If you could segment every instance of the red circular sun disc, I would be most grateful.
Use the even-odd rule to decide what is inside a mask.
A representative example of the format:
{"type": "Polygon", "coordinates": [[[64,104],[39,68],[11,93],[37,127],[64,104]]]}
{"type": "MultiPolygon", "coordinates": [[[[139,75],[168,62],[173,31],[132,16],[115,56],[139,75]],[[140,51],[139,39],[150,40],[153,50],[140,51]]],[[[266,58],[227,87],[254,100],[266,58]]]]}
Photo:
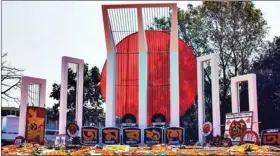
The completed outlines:
{"type": "MultiPolygon", "coordinates": [[[[159,113],[163,114],[166,118],[168,123],[170,120],[170,84],[169,80],[170,76],[170,34],[162,31],[146,31],[146,36],[148,52],[148,89],[147,93],[148,99],[147,98],[148,106],[148,123],[151,124],[151,119],[154,114],[159,113]]],[[[138,33],[135,33],[128,36],[118,43],[116,47],[117,51],[116,70],[116,116],[122,117],[128,113],[134,114],[138,123],[138,66],[142,64],[138,62],[138,33]]],[[[179,77],[180,115],[187,111],[193,103],[197,94],[197,76],[196,59],[190,47],[182,40],[178,38],[179,52],[179,77]]],[[[106,99],[106,73],[107,67],[105,62],[101,75],[101,93],[104,99],[106,99]]]]}

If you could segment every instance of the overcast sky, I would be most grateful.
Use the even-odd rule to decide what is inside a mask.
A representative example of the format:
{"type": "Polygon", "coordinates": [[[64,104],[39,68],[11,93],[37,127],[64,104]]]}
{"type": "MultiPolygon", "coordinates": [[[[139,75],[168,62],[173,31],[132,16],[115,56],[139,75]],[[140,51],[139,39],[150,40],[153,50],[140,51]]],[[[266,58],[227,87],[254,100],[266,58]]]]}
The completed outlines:
{"type": "MultiPolygon", "coordinates": [[[[2,4],[2,52],[8,52],[8,62],[14,66],[25,69],[23,75],[47,79],[47,106],[51,106],[55,102],[49,96],[52,89],[52,83],[60,83],[61,71],[61,56],[68,56],[82,59],[91,66],[97,65],[101,70],[106,58],[106,52],[105,41],[101,9],[101,4],[147,3],[167,3],[165,2],[130,2],[126,1],[122,2],[112,1],[97,2],[89,1],[80,2],[76,1],[69,2],[61,1],[56,2],[52,1],[36,2],[32,1],[28,2],[14,2],[4,1],[2,4]]],[[[280,1],[255,2],[257,8],[261,9],[270,27],[270,32],[266,39],[270,40],[275,36],[280,36],[280,22],[279,18],[280,12],[280,1]]],[[[186,8],[188,3],[191,3],[195,6],[202,3],[199,1],[186,1],[182,2],[178,2],[178,6],[182,8],[186,8]]],[[[19,91],[13,94],[19,95],[19,91]]]]}

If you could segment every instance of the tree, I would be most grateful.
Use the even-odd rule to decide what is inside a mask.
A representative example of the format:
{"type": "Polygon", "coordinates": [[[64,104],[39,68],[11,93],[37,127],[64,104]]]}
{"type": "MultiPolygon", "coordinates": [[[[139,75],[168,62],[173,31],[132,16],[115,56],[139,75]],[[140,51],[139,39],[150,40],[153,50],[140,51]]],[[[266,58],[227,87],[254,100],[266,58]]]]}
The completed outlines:
{"type": "Polygon", "coordinates": [[[20,68],[13,67],[9,64],[7,64],[7,60],[4,59],[8,56],[8,53],[2,53],[2,57],[1,70],[2,71],[1,76],[2,76],[1,83],[2,90],[1,91],[1,95],[2,99],[9,103],[11,100],[17,103],[19,102],[19,101],[18,97],[12,95],[11,93],[15,90],[19,89],[21,84],[21,80],[23,69],[18,69],[20,68]]]}
{"type": "MultiPolygon", "coordinates": [[[[259,60],[256,60],[252,66],[252,72],[257,74],[257,79],[258,103],[259,116],[260,128],[261,129],[280,128],[280,122],[272,122],[271,119],[275,119],[280,118],[280,72],[279,74],[280,68],[280,35],[279,37],[275,37],[273,41],[268,43],[268,48],[266,52],[261,56],[259,60]]],[[[241,104],[241,110],[248,110],[248,95],[248,85],[244,85],[241,90],[241,96],[240,100],[241,104]]]]}
{"type": "MultiPolygon", "coordinates": [[[[264,19],[260,10],[255,8],[254,3],[250,2],[233,1],[221,2],[212,2],[206,1],[201,5],[194,7],[189,4],[187,10],[178,9],[178,22],[179,36],[192,48],[194,53],[197,57],[203,55],[211,53],[215,53],[219,56],[220,78],[220,92],[221,114],[221,123],[224,123],[225,117],[225,113],[231,112],[230,81],[231,77],[248,73],[250,69],[252,62],[258,58],[263,51],[265,43],[264,38],[268,30],[267,23],[264,19]]],[[[211,86],[210,69],[209,67],[205,69],[205,87],[207,91],[205,96],[206,108],[206,112],[211,112],[211,86]]],[[[154,25],[156,30],[170,30],[170,18],[164,17],[162,18],[154,18],[154,25]]],[[[198,122],[193,120],[188,120],[186,126],[193,122],[198,122]]],[[[196,109],[190,109],[190,111],[194,111],[196,109]]],[[[192,114],[197,116],[197,112],[192,114]]],[[[193,107],[197,107],[194,104],[193,107]]],[[[187,119],[183,117],[182,119],[187,119]]]]}
{"type": "MultiPolygon", "coordinates": [[[[99,68],[95,66],[89,70],[88,68],[88,64],[85,64],[84,69],[84,81],[83,112],[83,122],[84,124],[93,123],[96,125],[102,123],[104,126],[104,111],[101,105],[104,101],[101,95],[100,88],[100,73],[99,68]]],[[[70,69],[69,68],[68,75],[68,83],[67,106],[68,110],[67,115],[67,120],[70,121],[74,121],[75,117],[76,91],[76,78],[77,74],[70,69]]],[[[47,111],[48,118],[51,120],[58,120],[59,116],[59,110],[58,112],[59,107],[60,91],[60,85],[55,83],[53,86],[52,93],[51,91],[50,97],[56,100],[58,100],[58,103],[55,103],[52,108],[48,108],[47,111]]]]}

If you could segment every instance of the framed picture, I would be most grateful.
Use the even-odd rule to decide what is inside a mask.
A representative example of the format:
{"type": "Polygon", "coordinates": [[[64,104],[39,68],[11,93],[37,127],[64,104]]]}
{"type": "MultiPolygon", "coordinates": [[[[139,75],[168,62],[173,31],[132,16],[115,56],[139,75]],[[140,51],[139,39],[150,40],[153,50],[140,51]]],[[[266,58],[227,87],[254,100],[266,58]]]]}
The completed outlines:
{"type": "Polygon", "coordinates": [[[249,112],[230,113],[228,113],[226,114],[225,127],[225,137],[231,139],[232,142],[240,142],[241,136],[245,131],[253,129],[252,128],[252,117],[253,113],[249,111],[249,112]]]}
{"type": "Polygon", "coordinates": [[[14,141],[14,145],[19,146],[25,142],[25,138],[21,136],[17,136],[14,141]]]}
{"type": "Polygon", "coordinates": [[[56,135],[55,142],[55,146],[65,146],[66,144],[66,135],[56,135]]]}
{"type": "Polygon", "coordinates": [[[56,135],[55,142],[55,146],[60,146],[61,142],[61,138],[60,135],[56,135]]]}

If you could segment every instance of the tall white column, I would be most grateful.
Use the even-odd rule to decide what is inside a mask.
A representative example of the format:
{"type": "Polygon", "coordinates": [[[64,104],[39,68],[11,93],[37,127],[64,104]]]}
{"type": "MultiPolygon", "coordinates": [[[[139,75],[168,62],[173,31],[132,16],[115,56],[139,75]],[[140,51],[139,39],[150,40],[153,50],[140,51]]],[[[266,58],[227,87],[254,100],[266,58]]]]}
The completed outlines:
{"type": "Polygon", "coordinates": [[[240,112],[240,107],[239,92],[239,82],[231,81],[231,95],[232,109],[232,113],[236,113],[240,112]]]}
{"type": "Polygon", "coordinates": [[[78,64],[78,73],[77,86],[77,90],[76,101],[77,99],[76,106],[77,112],[76,117],[77,125],[78,125],[80,129],[79,131],[79,135],[81,138],[81,129],[83,125],[83,97],[84,75],[84,61],[81,62],[83,63],[78,64]]]}
{"type": "Polygon", "coordinates": [[[180,97],[179,90],[179,59],[178,40],[178,29],[177,10],[177,5],[176,5],[172,7],[172,18],[171,29],[170,48],[170,126],[173,127],[179,127],[180,125],[180,110],[179,95],[180,97]]]}
{"type": "Polygon", "coordinates": [[[19,124],[18,135],[21,136],[25,137],[26,125],[26,115],[28,100],[28,88],[29,84],[25,82],[24,77],[22,79],[21,88],[21,92],[20,107],[19,120],[19,124]]]}
{"type": "Polygon", "coordinates": [[[204,91],[204,75],[203,62],[200,61],[200,59],[197,59],[197,74],[198,96],[198,121],[199,141],[201,144],[204,143],[204,138],[202,134],[202,126],[204,122],[205,116],[204,118],[205,110],[204,91]]]}
{"type": "MultiPolygon", "coordinates": [[[[144,134],[144,130],[147,126],[147,95],[148,87],[147,89],[148,78],[148,74],[147,76],[148,70],[148,64],[147,57],[148,59],[147,48],[146,38],[143,20],[142,8],[137,8],[138,27],[139,53],[139,66],[138,64],[139,70],[138,68],[139,76],[139,89],[138,93],[139,97],[138,110],[139,108],[138,118],[139,128],[140,128],[142,132],[140,133],[144,134]]],[[[144,135],[141,135],[141,140],[143,143],[144,139],[144,135]]]]}
{"type": "Polygon", "coordinates": [[[258,112],[258,108],[257,93],[257,89],[256,76],[255,74],[251,74],[250,76],[251,81],[248,81],[249,98],[249,108],[251,112],[252,110],[253,114],[253,121],[252,128],[258,135],[259,133],[259,129],[258,112]]]}
{"type": "Polygon", "coordinates": [[[105,126],[108,127],[115,127],[116,123],[116,52],[115,45],[113,37],[110,26],[110,23],[108,15],[108,11],[106,7],[107,6],[102,6],[103,18],[105,37],[106,41],[107,55],[107,63],[106,90],[106,117],[105,126]]]}
{"type": "Polygon", "coordinates": [[[218,57],[214,54],[212,54],[211,57],[211,81],[212,87],[211,85],[212,91],[212,107],[213,125],[213,134],[214,136],[221,135],[220,118],[220,109],[219,86],[219,72],[218,57]]]}
{"type": "MultiPolygon", "coordinates": [[[[61,86],[60,94],[59,121],[59,134],[66,134],[67,114],[67,104],[68,84],[68,64],[70,63],[77,64],[78,66],[77,78],[76,91],[76,107],[75,105],[76,111],[75,116],[75,120],[80,129],[83,125],[82,126],[83,116],[83,92],[84,72],[84,61],[80,59],[64,56],[62,57],[61,86]]],[[[77,136],[81,136],[81,131],[79,131],[79,135],[77,136]]]]}
{"type": "Polygon", "coordinates": [[[59,134],[62,135],[62,134],[66,134],[66,130],[67,112],[67,97],[68,75],[68,62],[67,62],[65,57],[62,57],[61,77],[60,97],[59,115],[59,134]]]}
{"type": "Polygon", "coordinates": [[[45,79],[37,79],[38,82],[40,86],[40,91],[39,89],[40,93],[39,91],[40,96],[39,94],[40,100],[39,106],[41,107],[44,107],[45,109],[46,103],[46,83],[47,83],[45,79]]]}
{"type": "Polygon", "coordinates": [[[218,58],[216,54],[211,54],[197,58],[197,80],[198,86],[198,114],[199,134],[199,139],[200,143],[204,143],[205,139],[202,134],[202,126],[205,121],[205,109],[204,80],[204,72],[203,63],[206,61],[210,60],[211,72],[211,76],[212,100],[212,104],[213,130],[213,134],[214,136],[219,135],[221,135],[220,120],[220,109],[219,88],[219,73],[218,58]]]}

